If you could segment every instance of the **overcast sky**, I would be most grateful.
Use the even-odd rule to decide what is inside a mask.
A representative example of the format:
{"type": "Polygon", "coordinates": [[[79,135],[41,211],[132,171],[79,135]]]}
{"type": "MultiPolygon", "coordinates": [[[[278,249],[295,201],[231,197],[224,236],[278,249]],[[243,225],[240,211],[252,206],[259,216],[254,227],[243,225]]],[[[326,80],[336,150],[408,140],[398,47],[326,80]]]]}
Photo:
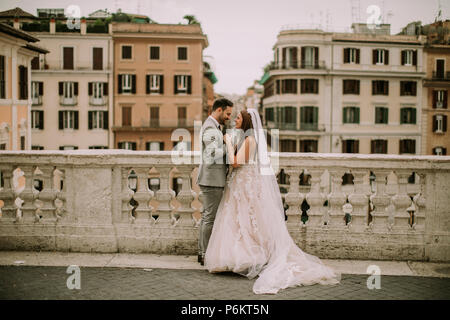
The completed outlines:
{"type": "Polygon", "coordinates": [[[251,86],[254,80],[261,78],[264,65],[271,61],[273,56],[272,47],[281,28],[286,25],[320,25],[340,32],[349,27],[353,21],[351,4],[359,12],[360,22],[366,22],[368,18],[377,16],[374,11],[367,13],[368,6],[377,5],[385,18],[384,23],[391,23],[391,33],[395,34],[409,22],[419,20],[425,23],[433,22],[440,3],[443,18],[449,18],[450,0],[305,0],[40,0],[36,1],[0,0],[0,11],[18,7],[36,16],[36,8],[66,8],[72,5],[79,5],[82,17],[98,9],[107,9],[113,13],[120,7],[124,12],[144,14],[159,23],[185,23],[182,17],[187,14],[195,15],[201,23],[203,31],[208,36],[209,46],[204,52],[204,56],[208,56],[219,81],[215,84],[215,92],[244,94],[247,87],[251,86]]]}

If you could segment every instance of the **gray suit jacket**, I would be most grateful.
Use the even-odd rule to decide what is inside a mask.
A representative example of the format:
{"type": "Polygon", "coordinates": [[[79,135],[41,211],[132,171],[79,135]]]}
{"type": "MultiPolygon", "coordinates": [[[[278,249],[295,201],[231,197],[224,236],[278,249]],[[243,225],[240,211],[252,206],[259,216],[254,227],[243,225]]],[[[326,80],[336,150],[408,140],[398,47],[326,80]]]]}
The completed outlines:
{"type": "Polygon", "coordinates": [[[226,177],[228,165],[227,164],[227,151],[226,146],[223,141],[223,135],[220,129],[212,119],[209,116],[205,121],[201,128],[202,148],[202,157],[198,173],[197,183],[203,186],[224,187],[226,183],[226,177]]]}

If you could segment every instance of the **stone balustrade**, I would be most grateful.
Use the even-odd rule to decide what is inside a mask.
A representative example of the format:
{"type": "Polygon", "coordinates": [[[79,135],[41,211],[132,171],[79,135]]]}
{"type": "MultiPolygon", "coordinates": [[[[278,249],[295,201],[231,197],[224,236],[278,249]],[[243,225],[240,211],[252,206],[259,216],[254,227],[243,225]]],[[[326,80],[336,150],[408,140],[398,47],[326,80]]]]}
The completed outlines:
{"type": "MultiPolygon", "coordinates": [[[[166,254],[196,254],[199,222],[202,197],[196,184],[198,152],[183,152],[183,161],[175,161],[170,151],[159,152],[116,150],[79,150],[75,151],[0,151],[1,188],[0,193],[0,250],[50,250],[80,252],[142,252],[166,254]]],[[[287,226],[296,243],[305,251],[323,258],[440,261],[450,261],[450,157],[422,156],[275,153],[270,156],[278,159],[277,172],[284,202],[287,226]]]]}

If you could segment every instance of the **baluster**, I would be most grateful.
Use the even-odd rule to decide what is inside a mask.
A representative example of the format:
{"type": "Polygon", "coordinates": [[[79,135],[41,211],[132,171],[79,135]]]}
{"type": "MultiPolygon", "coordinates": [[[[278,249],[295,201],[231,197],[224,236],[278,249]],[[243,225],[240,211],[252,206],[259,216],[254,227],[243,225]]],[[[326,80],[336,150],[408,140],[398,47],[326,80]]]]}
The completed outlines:
{"type": "Polygon", "coordinates": [[[323,225],[323,205],[325,198],[320,192],[320,185],[321,177],[323,173],[323,169],[308,169],[308,171],[311,176],[311,187],[310,192],[306,195],[306,199],[310,207],[307,212],[308,216],[308,221],[306,222],[306,226],[313,226],[315,227],[323,225]]]}
{"type": "Polygon", "coordinates": [[[122,188],[121,194],[122,206],[122,219],[124,220],[129,218],[130,222],[134,222],[135,219],[132,215],[132,211],[133,207],[130,205],[130,201],[134,194],[134,191],[129,188],[128,183],[128,177],[130,168],[122,168],[122,184],[121,182],[122,188]]]}
{"type": "MultiPolygon", "coordinates": [[[[45,218],[54,217],[56,208],[54,204],[56,197],[57,192],[53,188],[53,174],[54,168],[50,166],[43,166],[39,168],[42,173],[41,175],[43,182],[43,189],[39,194],[37,198],[43,202],[43,206],[39,210],[43,214],[45,218]]],[[[55,220],[57,219],[52,219],[55,220]]]]}
{"type": "Polygon", "coordinates": [[[16,208],[15,203],[16,196],[12,186],[13,169],[12,166],[2,166],[0,169],[1,170],[4,183],[3,189],[0,190],[0,200],[4,201],[4,205],[1,209],[2,215],[1,219],[10,219],[15,220],[15,212],[16,208]]]}
{"type": "Polygon", "coordinates": [[[390,199],[389,195],[385,192],[386,184],[386,178],[390,172],[389,170],[373,170],[376,177],[375,184],[376,182],[376,193],[370,196],[370,200],[371,200],[374,206],[374,211],[372,211],[372,221],[370,224],[371,229],[374,231],[386,231],[390,228],[388,220],[389,216],[388,207],[390,203],[390,199]]]}
{"type": "Polygon", "coordinates": [[[331,193],[327,195],[328,200],[330,223],[331,227],[342,227],[346,226],[344,218],[343,206],[346,202],[347,197],[342,191],[342,177],[346,170],[330,169],[329,172],[331,176],[331,185],[332,189],[331,193]]]}
{"type": "MultiPolygon", "coordinates": [[[[29,165],[24,165],[20,167],[24,173],[25,183],[25,187],[23,191],[18,195],[23,201],[21,209],[22,213],[22,219],[32,218],[34,221],[36,208],[34,204],[34,200],[36,200],[38,196],[39,192],[38,190],[34,189],[33,183],[34,181],[34,172],[37,166],[29,165]]],[[[17,219],[21,221],[21,218],[17,219]]]]}
{"type": "Polygon", "coordinates": [[[414,219],[414,223],[413,227],[416,231],[423,232],[425,228],[426,208],[425,187],[426,189],[426,176],[425,172],[415,172],[419,175],[420,183],[420,192],[416,195],[413,198],[414,202],[416,206],[416,210],[414,219]]]}
{"type": "Polygon", "coordinates": [[[133,198],[139,203],[138,207],[135,209],[135,213],[136,213],[134,222],[147,223],[152,221],[151,214],[153,207],[149,203],[154,194],[155,193],[148,188],[149,169],[144,167],[145,168],[136,168],[135,170],[137,177],[137,190],[134,194],[133,198]]]}
{"type": "Polygon", "coordinates": [[[367,170],[359,170],[355,169],[351,171],[354,178],[354,191],[350,194],[348,198],[349,202],[352,206],[352,216],[350,224],[348,226],[353,230],[358,231],[362,231],[367,228],[368,210],[368,198],[365,193],[366,185],[364,182],[364,178],[367,174],[367,170]]]}
{"type": "Polygon", "coordinates": [[[195,223],[192,215],[195,211],[191,205],[192,201],[195,199],[196,193],[192,190],[190,178],[195,166],[189,165],[180,165],[177,169],[182,179],[182,187],[176,198],[180,202],[180,206],[177,211],[179,215],[179,219],[177,220],[176,225],[186,227],[193,227],[195,223]]]}
{"type": "Polygon", "coordinates": [[[394,218],[394,222],[393,229],[397,231],[400,230],[406,230],[410,229],[409,222],[410,216],[406,209],[412,204],[410,196],[408,196],[407,191],[408,178],[411,174],[411,172],[402,170],[396,170],[395,173],[397,177],[398,185],[398,192],[393,196],[392,201],[396,208],[394,218]]]}
{"type": "Polygon", "coordinates": [[[174,196],[174,192],[169,187],[169,181],[170,177],[169,174],[172,168],[172,165],[160,165],[156,167],[156,168],[160,174],[160,189],[156,193],[156,198],[158,202],[158,206],[156,212],[158,216],[156,223],[162,226],[167,226],[171,224],[171,214],[173,207],[170,203],[174,196]]]}
{"type": "Polygon", "coordinates": [[[289,177],[290,186],[289,184],[289,190],[285,197],[285,202],[289,207],[286,212],[286,214],[288,217],[287,223],[289,227],[296,227],[303,226],[301,219],[302,212],[300,206],[304,199],[304,195],[299,192],[299,177],[302,171],[303,170],[297,167],[288,167],[283,171],[290,176],[289,177]]]}
{"type": "MultiPolygon", "coordinates": [[[[62,216],[66,211],[67,195],[67,190],[66,171],[63,169],[57,169],[60,173],[60,179],[61,177],[60,183],[62,182],[63,186],[61,189],[59,185],[57,189],[56,190],[56,198],[54,201],[55,209],[56,207],[55,213],[55,217],[58,222],[62,216]]],[[[53,173],[54,175],[54,170],[53,173]]]]}

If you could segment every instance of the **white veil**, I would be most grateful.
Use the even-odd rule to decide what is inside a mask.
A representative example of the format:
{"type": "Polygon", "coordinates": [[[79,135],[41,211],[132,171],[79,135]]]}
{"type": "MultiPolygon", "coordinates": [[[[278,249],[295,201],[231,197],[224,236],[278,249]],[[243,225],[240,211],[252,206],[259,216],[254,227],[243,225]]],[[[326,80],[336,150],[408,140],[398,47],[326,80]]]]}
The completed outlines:
{"type": "Polygon", "coordinates": [[[278,184],[268,155],[266,139],[259,115],[256,109],[248,107],[247,112],[251,115],[255,139],[257,144],[256,157],[256,163],[258,167],[260,175],[258,179],[260,184],[258,191],[264,194],[259,205],[261,209],[260,213],[264,220],[268,222],[268,228],[265,230],[266,244],[269,248],[270,255],[269,260],[259,274],[258,278],[255,282],[253,288],[254,293],[258,294],[265,293],[275,293],[284,288],[292,286],[312,284],[316,283],[327,284],[335,284],[340,282],[340,274],[336,273],[330,268],[324,265],[319,258],[302,251],[295,243],[291,237],[286,225],[282,200],[278,184]]]}

